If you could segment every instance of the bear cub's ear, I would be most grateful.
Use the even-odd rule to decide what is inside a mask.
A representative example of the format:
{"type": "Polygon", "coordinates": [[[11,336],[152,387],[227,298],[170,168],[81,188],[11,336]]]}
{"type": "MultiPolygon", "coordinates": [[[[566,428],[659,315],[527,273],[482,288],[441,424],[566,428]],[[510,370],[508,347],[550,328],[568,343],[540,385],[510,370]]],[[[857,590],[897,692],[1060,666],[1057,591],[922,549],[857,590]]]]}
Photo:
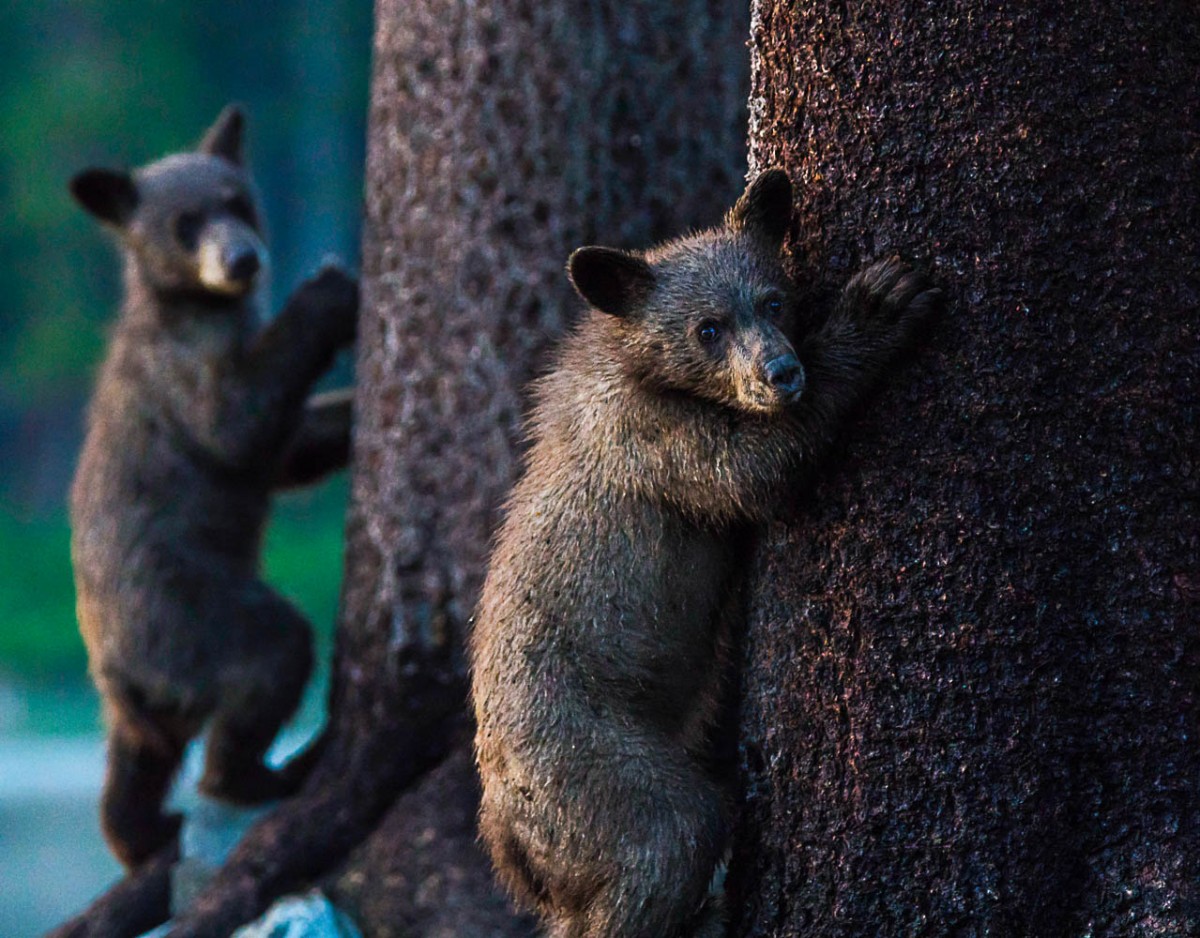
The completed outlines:
{"type": "Polygon", "coordinates": [[[231,103],[223,109],[213,124],[205,133],[198,146],[199,152],[223,158],[237,166],[241,166],[243,162],[243,142],[244,114],[240,107],[231,103]]]}
{"type": "Polygon", "coordinates": [[[81,172],[72,178],[69,184],[70,191],[79,204],[88,212],[103,222],[119,227],[124,227],[133,215],[138,203],[138,193],[132,177],[127,172],[98,168],[91,168],[81,172]]]}
{"type": "Polygon", "coordinates": [[[644,302],[654,288],[655,280],[653,271],[649,264],[641,258],[627,252],[605,247],[588,246],[577,249],[570,256],[567,267],[569,277],[575,289],[584,300],[599,311],[615,316],[622,317],[630,315],[644,302]]]}
{"type": "Polygon", "coordinates": [[[764,171],[750,184],[729,213],[726,223],[730,229],[751,234],[776,249],[780,247],[791,223],[793,189],[789,178],[783,169],[774,168],[764,171]]]}

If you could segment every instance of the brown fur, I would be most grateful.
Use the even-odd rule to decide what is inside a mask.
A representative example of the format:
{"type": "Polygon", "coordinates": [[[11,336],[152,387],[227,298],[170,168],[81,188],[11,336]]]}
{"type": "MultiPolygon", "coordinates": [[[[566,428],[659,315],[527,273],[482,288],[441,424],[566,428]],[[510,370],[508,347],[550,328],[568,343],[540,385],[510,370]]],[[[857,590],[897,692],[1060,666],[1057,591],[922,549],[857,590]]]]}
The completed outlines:
{"type": "Polygon", "coordinates": [[[722,901],[709,887],[727,844],[730,792],[713,765],[712,731],[722,695],[724,649],[737,616],[747,523],[768,518],[802,466],[820,459],[843,420],[934,307],[937,291],[898,261],[879,262],[851,280],[830,318],[794,351],[788,335],[795,294],[780,265],[779,250],[790,219],[791,188],[784,173],[773,170],[750,186],[723,226],[636,255],[590,248],[572,255],[571,278],[592,307],[559,352],[555,368],[537,387],[526,472],[513,491],[493,553],[471,642],[478,759],[483,785],[481,830],[501,878],[519,898],[538,908],[557,938],[667,938],[724,933],[722,901]],[[701,330],[715,323],[723,332],[715,341],[701,341],[701,330]]]}
{"type": "Polygon", "coordinates": [[[290,783],[263,765],[263,754],[298,702],[311,670],[311,629],[300,613],[258,578],[260,541],[272,487],[309,481],[346,462],[349,444],[349,406],[344,394],[306,400],[310,387],[354,335],[358,291],[353,280],[331,267],[300,287],[274,321],[260,329],[255,306],[265,259],[252,183],[241,163],[241,115],[228,108],[195,152],[172,155],[132,173],[88,169],[71,182],[78,201],[118,234],[124,255],[126,296],[90,407],[87,436],[71,492],[72,543],[79,621],[110,729],[108,771],[102,801],[102,827],[116,856],[135,867],[175,835],[179,818],[163,814],[162,805],[187,743],[212,719],[202,790],[231,801],[254,802],[285,794],[290,783]]]}

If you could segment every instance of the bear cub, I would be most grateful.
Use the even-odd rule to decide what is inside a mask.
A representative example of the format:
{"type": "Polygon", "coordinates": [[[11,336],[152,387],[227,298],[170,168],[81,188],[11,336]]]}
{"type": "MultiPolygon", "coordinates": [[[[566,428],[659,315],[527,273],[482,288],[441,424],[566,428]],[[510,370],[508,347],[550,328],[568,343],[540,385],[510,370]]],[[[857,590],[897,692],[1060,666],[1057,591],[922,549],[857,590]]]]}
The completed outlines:
{"type": "Polygon", "coordinates": [[[342,391],[307,399],[312,386],[356,333],[357,282],[336,268],[327,268],[301,286],[269,326],[259,322],[267,259],[255,189],[242,158],[242,114],[229,106],[194,151],[170,155],[133,172],[87,169],[70,182],[76,201],[117,235],[124,259],[124,301],[90,405],[86,438],[71,491],[72,550],[79,622],[108,724],[108,764],[101,805],[102,829],[116,857],[133,868],[175,837],[181,819],[162,810],[187,743],[211,720],[202,791],[232,802],[251,803],[283,796],[299,782],[294,773],[272,772],[262,756],[296,707],[312,667],[311,630],[303,616],[258,577],[260,543],[273,489],[310,482],[347,463],[350,447],[350,397],[342,391]]]}
{"type": "Polygon", "coordinates": [[[747,534],[825,453],[840,425],[936,307],[939,292],[898,260],[878,262],[850,279],[828,320],[804,337],[791,334],[797,302],[780,257],[792,210],[792,188],[784,172],[772,169],[752,182],[721,226],[639,253],[585,246],[572,254],[567,271],[589,310],[560,347],[553,369],[536,386],[525,472],[511,494],[491,559],[470,644],[477,758],[482,780],[481,831],[501,880],[519,899],[537,908],[555,938],[674,938],[721,935],[725,929],[722,895],[713,885],[727,844],[731,813],[730,773],[717,756],[730,633],[738,619],[747,534]]]}

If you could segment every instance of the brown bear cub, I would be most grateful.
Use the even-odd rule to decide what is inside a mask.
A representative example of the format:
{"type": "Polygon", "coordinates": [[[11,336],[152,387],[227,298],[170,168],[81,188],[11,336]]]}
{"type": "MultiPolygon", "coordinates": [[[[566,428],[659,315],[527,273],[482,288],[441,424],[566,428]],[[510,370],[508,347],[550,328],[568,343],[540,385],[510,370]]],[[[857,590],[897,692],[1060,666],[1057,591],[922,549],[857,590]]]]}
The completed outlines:
{"type": "Polygon", "coordinates": [[[725,930],[721,895],[710,887],[727,845],[731,797],[713,750],[730,630],[737,618],[748,523],[769,518],[804,466],[819,460],[848,412],[867,392],[937,304],[938,291],[898,261],[876,263],[850,280],[829,320],[795,345],[790,335],[796,295],[779,258],[792,210],[792,187],[782,170],[760,174],[721,226],[638,254],[597,247],[580,248],[569,258],[570,279],[590,308],[536,389],[525,472],[512,493],[490,564],[471,643],[477,754],[483,788],[480,828],[500,876],[518,898],[536,907],[556,938],[675,938],[719,935],[725,930]]]}
{"type": "Polygon", "coordinates": [[[260,543],[272,489],[312,481],[349,459],[350,397],[341,392],[306,400],[314,383],[356,334],[357,284],[343,272],[329,267],[297,289],[277,318],[264,328],[257,318],[266,257],[254,187],[242,160],[242,115],[227,107],[195,151],[171,155],[130,173],[92,168],[73,178],[70,188],[79,203],[118,235],[124,259],[125,299],[90,407],[87,435],[71,492],[72,550],[80,625],[109,726],[108,767],[101,807],[103,830],[113,851],[126,866],[135,866],[175,836],[180,818],[163,814],[163,803],[188,741],[211,719],[202,791],[229,801],[251,803],[287,794],[289,782],[263,764],[264,753],[298,704],[312,665],[310,627],[302,615],[258,578],[260,543]]]}

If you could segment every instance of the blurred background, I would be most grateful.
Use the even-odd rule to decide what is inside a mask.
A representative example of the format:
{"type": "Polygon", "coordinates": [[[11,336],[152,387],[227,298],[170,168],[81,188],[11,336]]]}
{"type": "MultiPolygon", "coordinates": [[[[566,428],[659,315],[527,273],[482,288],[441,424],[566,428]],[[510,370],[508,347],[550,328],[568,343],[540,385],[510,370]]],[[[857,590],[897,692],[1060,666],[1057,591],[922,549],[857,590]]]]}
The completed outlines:
{"type": "MultiPolygon", "coordinates": [[[[29,0],[0,7],[0,276],[7,292],[0,329],[0,936],[36,935],[76,911],[120,874],[99,837],[96,802],[103,765],[102,732],[75,620],[65,500],[82,434],[84,408],[120,294],[118,254],[104,233],[71,201],[65,184],[73,173],[91,164],[132,167],[194,144],[225,103],[239,100],[248,110],[248,154],[264,200],[272,258],[273,308],[330,253],[357,269],[372,9],[368,0],[260,0],[252,4],[147,0],[29,0]]],[[[327,663],[340,579],[342,529],[348,486],[345,478],[277,500],[266,552],[266,578],[305,610],[320,635],[321,657],[327,663]]],[[[298,731],[312,731],[323,703],[323,680],[311,692],[298,731]]],[[[352,379],[347,355],[327,384],[352,379]]]]}

